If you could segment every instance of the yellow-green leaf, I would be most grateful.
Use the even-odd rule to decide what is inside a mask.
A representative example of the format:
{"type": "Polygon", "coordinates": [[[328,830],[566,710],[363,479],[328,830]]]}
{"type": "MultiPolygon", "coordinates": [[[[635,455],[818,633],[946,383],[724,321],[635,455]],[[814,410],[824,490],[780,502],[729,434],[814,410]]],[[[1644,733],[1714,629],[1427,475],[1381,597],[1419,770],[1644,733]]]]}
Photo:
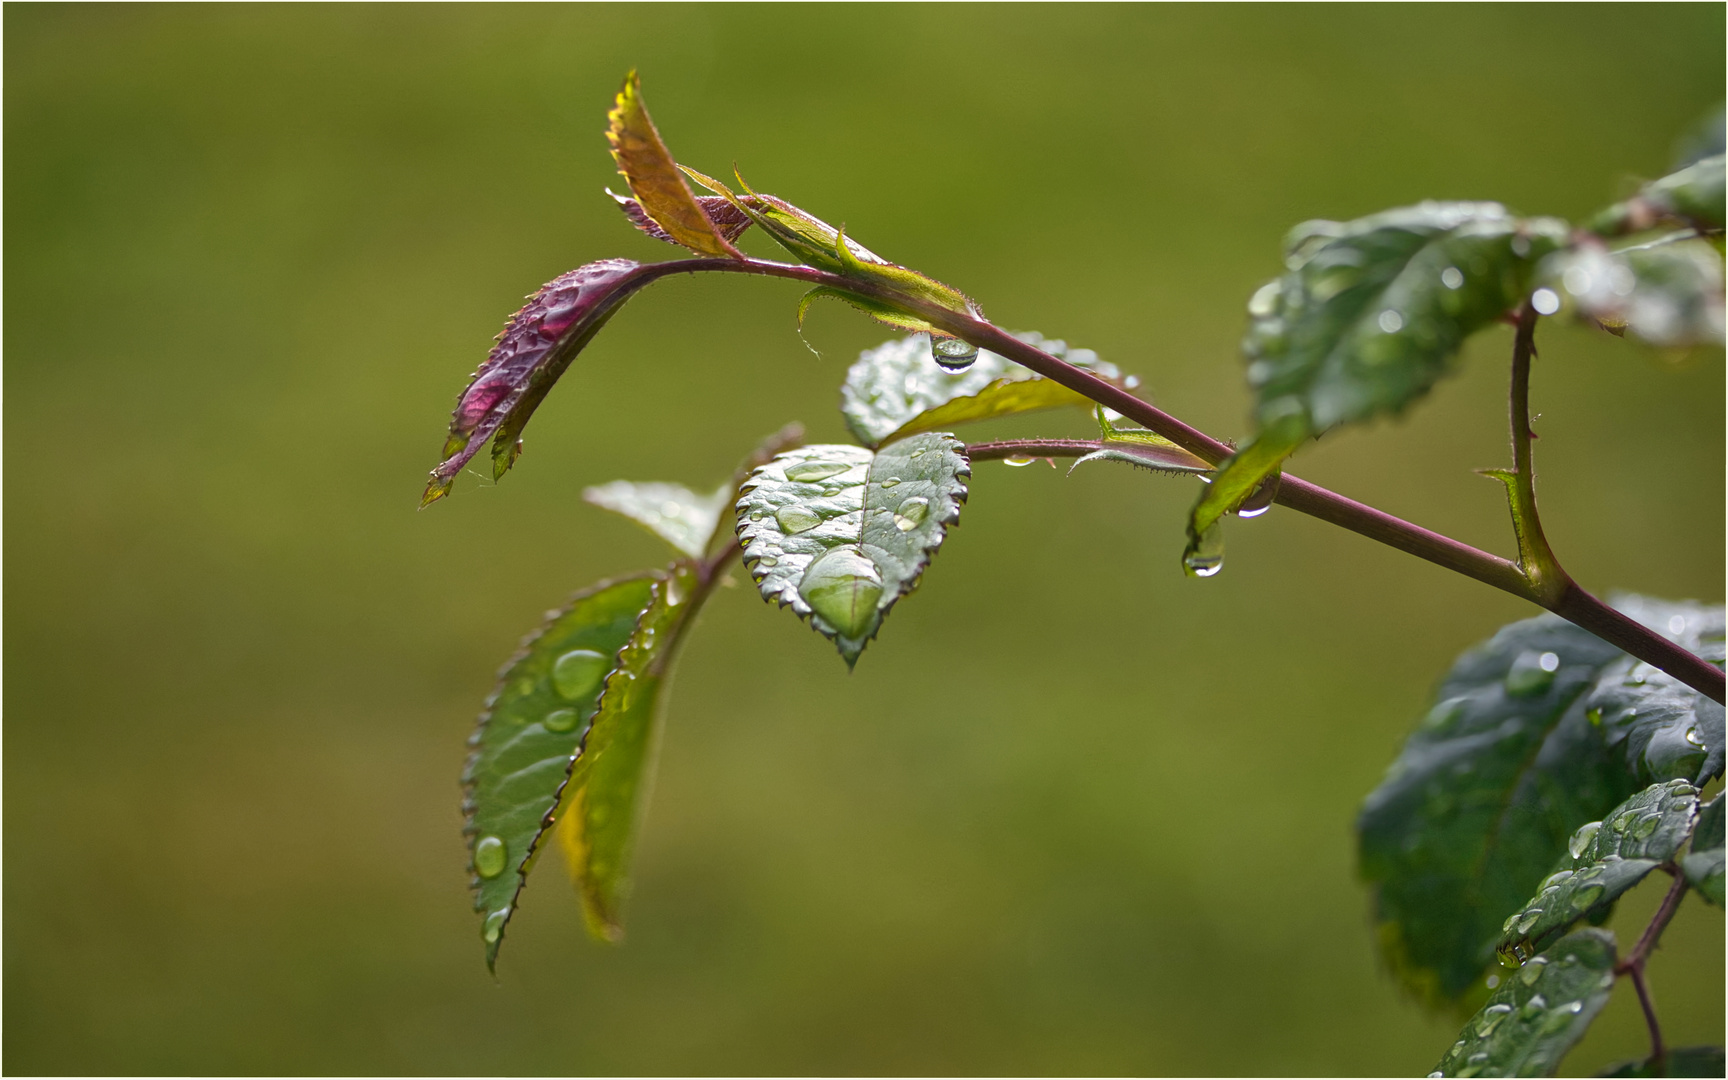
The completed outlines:
{"type": "Polygon", "coordinates": [[[700,254],[742,257],[696,200],[657,131],[643,101],[637,72],[629,73],[608,114],[607,136],[614,158],[643,211],[675,242],[700,254]]]}

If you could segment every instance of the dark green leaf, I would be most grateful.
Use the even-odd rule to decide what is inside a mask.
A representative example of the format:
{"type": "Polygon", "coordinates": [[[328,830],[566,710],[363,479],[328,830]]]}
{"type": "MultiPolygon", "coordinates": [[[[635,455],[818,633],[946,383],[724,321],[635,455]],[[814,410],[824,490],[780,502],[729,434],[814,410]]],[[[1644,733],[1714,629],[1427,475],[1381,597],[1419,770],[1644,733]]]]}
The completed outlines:
{"type": "MultiPolygon", "coordinates": [[[[872,447],[927,431],[948,429],[960,424],[1061,406],[1089,407],[1092,402],[1072,390],[1045,379],[993,352],[981,351],[970,367],[958,372],[945,369],[932,358],[930,338],[915,334],[865,351],[851,367],[841,391],[841,410],[852,433],[864,444],[872,447]]],[[[1068,348],[1064,341],[1048,341],[1035,333],[1022,333],[1017,338],[1128,389],[1136,384],[1090,350],[1068,348]]]]}
{"type": "Polygon", "coordinates": [[[835,643],[851,666],[899,597],[911,591],[959,513],[970,471],[962,444],[947,434],[923,433],[891,444],[875,452],[854,446],[816,445],[782,454],[750,475],[737,506],[739,536],[746,564],[765,599],[788,607],[835,643]]]}
{"type": "Polygon", "coordinates": [[[1577,826],[1600,818],[1640,787],[1612,755],[1600,728],[1589,723],[1582,703],[1600,673],[1624,655],[1589,633],[1550,614],[1512,624],[1461,657],[1439,690],[1438,701],[1365,804],[1358,822],[1362,874],[1373,885],[1378,936],[1391,964],[1407,985],[1432,1003],[1455,999],[1475,983],[1492,960],[1501,925],[1551,869],[1577,826]]]}
{"type": "Polygon", "coordinates": [[[720,520],[735,496],[736,486],[732,481],[722,485],[709,495],[699,495],[684,486],[673,483],[639,483],[619,480],[585,489],[582,496],[587,502],[634,520],[665,540],[683,554],[696,558],[704,556],[720,520]]]}
{"type": "Polygon", "coordinates": [[[1466,1077],[1552,1076],[1566,1053],[1583,1038],[1589,1026],[1607,1002],[1613,987],[1616,950],[1612,934],[1592,927],[1574,932],[1509,976],[1489,998],[1487,1004],[1466,1023],[1458,1039],[1429,1076],[1466,1077]]]}
{"type": "Polygon", "coordinates": [[[1398,412],[1425,393],[1446,372],[1465,337],[1500,318],[1525,298],[1536,262],[1567,241],[1567,226],[1555,219],[1520,219],[1494,203],[1424,203],[1345,223],[1309,222],[1293,231],[1287,243],[1287,274],[1257,291],[1249,302],[1250,327],[1243,344],[1250,383],[1256,391],[1256,437],[1226,462],[1193,511],[1190,523],[1191,550],[1224,515],[1248,497],[1303,440],[1342,424],[1398,412]]]}
{"type": "Polygon", "coordinates": [[[528,639],[501,672],[470,743],[473,747],[463,777],[476,909],[486,914],[483,931],[489,965],[495,960],[505,925],[511,916],[573,758],[595,715],[606,677],[649,606],[656,578],[646,575],[601,584],[577,594],[566,607],[550,615],[546,624],[528,639]]]}
{"type": "MultiPolygon", "coordinates": [[[[1723,707],[1659,669],[1624,656],[1604,670],[1584,705],[1591,722],[1599,726],[1629,772],[1643,785],[1678,777],[1701,784],[1723,773],[1723,707]]],[[[1644,625],[1651,627],[1700,657],[1721,664],[1724,656],[1724,610],[1720,607],[1689,603],[1667,603],[1635,597],[1615,597],[1615,606],[1644,625]]]]}
{"type": "Polygon", "coordinates": [[[1664,224],[1684,224],[1703,231],[1722,230],[1724,223],[1725,199],[1725,179],[1724,154],[1717,152],[1645,186],[1632,198],[1611,206],[1592,219],[1586,227],[1599,235],[1612,236],[1642,231],[1664,224]]]}
{"type": "Polygon", "coordinates": [[[443,452],[446,458],[433,470],[421,503],[422,507],[447,495],[458,473],[489,437],[493,439],[493,475],[500,478],[520,453],[520,434],[534,411],[578,353],[631,295],[647,282],[641,265],[629,260],[613,259],[587,264],[556,278],[530,297],[528,303],[511,318],[495,346],[459,398],[443,452]]]}
{"type": "Polygon", "coordinates": [[[1711,902],[1720,907],[1724,906],[1724,807],[1722,794],[1718,796],[1700,812],[1689,852],[1682,861],[1682,867],[1689,883],[1711,902]]]}
{"type": "Polygon", "coordinates": [[[621,904],[628,891],[628,875],[635,836],[652,779],[651,770],[661,727],[664,692],[681,639],[709,590],[692,564],[680,561],[655,580],[653,594],[609,676],[580,756],[570,763],[568,778],[558,796],[558,837],[580,897],[590,931],[606,941],[622,937],[621,904]]]}
{"type": "Polygon", "coordinates": [[[1653,870],[1673,859],[1692,831],[1697,812],[1697,789],[1683,779],[1649,787],[1620,804],[1600,821],[1585,823],[1573,834],[1554,872],[1543,880],[1533,898],[1506,919],[1498,945],[1501,955],[1522,958],[1541,952],[1549,942],[1578,921],[1602,912],[1653,870]]]}
{"type": "Polygon", "coordinates": [[[1601,1077],[1624,1078],[1704,1078],[1724,1076],[1725,1067],[1724,1048],[1715,1046],[1694,1047],[1670,1049],[1662,1062],[1650,1059],[1622,1063],[1596,1075],[1601,1077]]]}
{"type": "Polygon", "coordinates": [[[668,239],[700,254],[742,258],[690,190],[655,127],[643,101],[637,72],[631,71],[608,114],[607,136],[612,154],[645,216],[654,222],[668,239]]]}
{"type": "Polygon", "coordinates": [[[1619,334],[1629,331],[1652,344],[1667,347],[1723,343],[1724,315],[1722,256],[1703,240],[1680,238],[1611,251],[1597,243],[1585,243],[1555,254],[1544,262],[1540,275],[1558,298],[1580,317],[1597,322],[1619,334]]]}

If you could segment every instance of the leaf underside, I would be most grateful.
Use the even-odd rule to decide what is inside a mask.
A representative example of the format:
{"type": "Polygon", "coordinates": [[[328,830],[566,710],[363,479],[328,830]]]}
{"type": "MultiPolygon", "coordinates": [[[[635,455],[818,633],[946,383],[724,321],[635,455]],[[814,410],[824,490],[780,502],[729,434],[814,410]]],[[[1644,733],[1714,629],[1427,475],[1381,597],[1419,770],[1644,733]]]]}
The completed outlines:
{"type": "Polygon", "coordinates": [[[704,255],[741,257],[691,191],[654,126],[641,95],[640,82],[634,70],[627,77],[608,115],[607,137],[613,156],[645,216],[654,222],[669,240],[704,255]]]}
{"type": "Polygon", "coordinates": [[[464,775],[466,828],[474,876],[475,908],[486,915],[483,931],[489,964],[494,962],[502,937],[569,768],[597,711],[605,676],[632,635],[653,591],[654,577],[645,575],[599,584],[576,595],[565,608],[552,613],[499,673],[498,684],[481,715],[464,775]]]}
{"type": "MultiPolygon", "coordinates": [[[[863,352],[849,370],[841,391],[841,411],[851,432],[865,445],[873,447],[928,431],[945,430],[966,423],[1063,406],[1091,407],[1090,400],[991,351],[980,351],[970,366],[962,371],[949,371],[934,361],[929,337],[916,333],[863,352]]],[[[1093,350],[1069,348],[1064,341],[1048,341],[1036,333],[1020,333],[1017,338],[1118,385],[1131,386],[1114,366],[1099,360],[1093,350]]]]}
{"type": "MultiPolygon", "coordinates": [[[[1629,658],[1598,638],[1550,614],[1510,625],[1460,658],[1438,691],[1438,701],[1366,802],[1358,821],[1360,870],[1373,889],[1377,931],[1383,951],[1406,986],[1433,1005],[1454,1000],[1471,988],[1491,961],[1503,921],[1529,898],[1566,850],[1566,842],[1581,825],[1601,819],[1617,805],[1652,782],[1695,777],[1711,749],[1693,747],[1694,757],[1647,756],[1647,750],[1604,718],[1594,723],[1588,702],[1624,678],[1629,658]]],[[[1616,603],[1632,617],[1693,647],[1721,623],[1721,609],[1623,596],[1616,603]]]]}
{"type": "Polygon", "coordinates": [[[700,495],[680,484],[656,482],[633,482],[620,480],[584,489],[584,501],[633,520],[666,541],[682,554],[695,558],[703,557],[716,531],[717,526],[732,501],[737,486],[729,481],[708,495],[700,495]]]}
{"type": "Polygon", "coordinates": [[[1191,513],[1191,546],[1267,479],[1302,441],[1339,425],[1396,413],[1424,395],[1449,368],[1465,337],[1500,318],[1525,298],[1535,262],[1567,240],[1567,226],[1553,219],[1519,219],[1496,203],[1424,203],[1342,223],[1316,220],[1297,227],[1287,240],[1286,274],[1257,291],[1249,304],[1250,326],[1243,343],[1249,382],[1256,392],[1256,437],[1224,464],[1191,513]]]}
{"type": "Polygon", "coordinates": [[[1602,820],[1579,826],[1551,876],[1544,879],[1535,895],[1506,919],[1498,945],[1500,955],[1520,958],[1537,954],[1579,920],[1603,921],[1613,903],[1657,867],[1673,859],[1691,833],[1697,812],[1697,788],[1682,779],[1645,788],[1613,809],[1602,820]]]}
{"type": "Polygon", "coordinates": [[[966,499],[969,468],[962,444],[948,434],[923,433],[874,451],[852,446],[816,445],[785,453],[755,471],[744,484],[737,506],[738,533],[746,565],[764,598],[792,610],[833,642],[852,666],[896,601],[914,588],[966,499]]]}
{"type": "Polygon", "coordinates": [[[1431,1076],[1550,1076],[1566,1053],[1584,1037],[1591,1022],[1606,1004],[1613,988],[1616,950],[1613,936],[1605,930],[1586,928],[1569,935],[1507,977],[1482,1008],[1466,1024],[1431,1076]]]}

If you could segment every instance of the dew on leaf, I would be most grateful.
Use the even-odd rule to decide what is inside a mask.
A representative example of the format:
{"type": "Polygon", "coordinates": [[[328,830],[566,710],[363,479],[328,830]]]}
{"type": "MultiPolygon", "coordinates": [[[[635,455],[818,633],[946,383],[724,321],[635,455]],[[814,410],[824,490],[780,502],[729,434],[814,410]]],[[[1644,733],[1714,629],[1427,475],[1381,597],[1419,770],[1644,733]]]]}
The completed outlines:
{"type": "Polygon", "coordinates": [[[897,527],[902,531],[909,531],[924,521],[928,512],[928,499],[921,497],[912,497],[903,502],[896,513],[894,519],[897,527]]]}
{"type": "Polygon", "coordinates": [[[807,461],[788,465],[784,470],[787,478],[792,481],[805,482],[817,481],[845,471],[851,466],[841,463],[817,461],[807,461]]]}
{"type": "Polygon", "coordinates": [[[506,907],[492,912],[488,915],[483,924],[481,935],[483,940],[488,944],[496,943],[501,935],[502,929],[508,917],[510,908],[506,907]]]}
{"type": "Polygon", "coordinates": [[[888,489],[898,485],[901,481],[896,477],[890,477],[883,479],[880,483],[880,487],[884,489],[888,489]]]}
{"type": "Polygon", "coordinates": [[[970,367],[978,358],[978,348],[958,338],[933,338],[932,343],[932,357],[938,365],[949,371],[960,371],[970,367]]]}
{"type": "Polygon", "coordinates": [[[775,517],[782,531],[788,535],[793,535],[808,531],[821,524],[822,520],[819,515],[801,506],[789,505],[776,510],[775,517]]]}
{"type": "Polygon", "coordinates": [[[1581,858],[1583,853],[1593,840],[1601,827],[1601,822],[1590,822],[1580,827],[1569,840],[1567,845],[1570,855],[1575,859],[1581,858]]]}
{"type": "Polygon", "coordinates": [[[799,584],[799,594],[813,610],[845,637],[855,638],[866,632],[875,616],[877,603],[883,592],[881,577],[874,563],[857,548],[849,545],[836,548],[819,557],[807,567],[799,584]]]}
{"type": "Polygon", "coordinates": [[[574,729],[578,721],[578,713],[572,709],[564,708],[554,710],[546,715],[541,721],[542,725],[546,730],[558,733],[565,733],[574,729]]]}
{"type": "Polygon", "coordinates": [[[505,869],[507,850],[504,840],[496,836],[484,836],[477,842],[474,849],[473,860],[475,871],[480,877],[488,879],[496,877],[505,869]]]}
{"type": "Polygon", "coordinates": [[[1572,900],[1572,905],[1575,910],[1580,911],[1588,910],[1600,899],[1604,892],[1603,885],[1590,885],[1578,890],[1572,900]]]}
{"type": "Polygon", "coordinates": [[[609,659],[601,653],[586,649],[576,649],[562,654],[554,663],[551,677],[554,689],[562,697],[568,700],[575,700],[587,695],[597,688],[610,665],[609,659]]]}

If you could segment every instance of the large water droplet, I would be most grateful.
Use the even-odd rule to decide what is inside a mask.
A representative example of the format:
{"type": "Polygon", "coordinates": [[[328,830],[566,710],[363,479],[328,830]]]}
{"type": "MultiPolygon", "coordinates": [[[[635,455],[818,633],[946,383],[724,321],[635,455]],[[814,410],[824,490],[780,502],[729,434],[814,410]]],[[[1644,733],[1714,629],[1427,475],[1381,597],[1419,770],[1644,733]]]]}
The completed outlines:
{"type": "Polygon", "coordinates": [[[1269,510],[1278,493],[1281,477],[1276,473],[1259,484],[1240,505],[1236,512],[1238,517],[1248,519],[1256,518],[1269,510]]]}
{"type": "Polygon", "coordinates": [[[812,482],[836,475],[847,470],[850,466],[843,463],[816,461],[805,461],[786,466],[784,472],[789,480],[801,482],[812,482]]]}
{"type": "Polygon", "coordinates": [[[789,505],[776,510],[775,519],[784,533],[791,535],[802,533],[814,528],[822,523],[821,517],[810,510],[797,505],[789,505]]]}
{"type": "Polygon", "coordinates": [[[899,478],[895,477],[889,477],[880,481],[880,488],[887,489],[897,486],[900,482],[899,478]]]}
{"type": "Polygon", "coordinates": [[[1214,523],[1196,542],[1191,542],[1183,556],[1184,570],[1190,576],[1203,578],[1213,576],[1221,571],[1224,558],[1223,530],[1218,523],[1214,523]]]}
{"type": "Polygon", "coordinates": [[[1004,464],[1011,467],[1023,467],[1031,464],[1037,459],[1028,455],[1017,454],[1010,455],[1002,459],[1004,464]]]}
{"type": "Polygon", "coordinates": [[[1519,697],[1535,696],[1545,692],[1553,684],[1559,665],[1559,658],[1555,653],[1527,651],[1516,658],[1510,667],[1504,681],[1507,694],[1519,697]]]}
{"type": "Polygon", "coordinates": [[[486,836],[479,839],[474,848],[473,859],[475,871],[480,877],[488,879],[496,877],[504,870],[507,859],[507,849],[504,841],[496,836],[486,836]]]}
{"type": "Polygon", "coordinates": [[[496,943],[501,935],[502,929],[509,916],[510,909],[506,907],[492,912],[487,916],[483,924],[481,937],[488,944],[496,943]]]}
{"type": "Polygon", "coordinates": [[[1696,728],[1697,727],[1689,727],[1685,733],[1685,741],[1689,744],[1695,747],[1703,748],[1705,745],[1696,728]]]}
{"type": "Polygon", "coordinates": [[[764,555],[756,560],[756,565],[762,567],[773,567],[778,565],[779,561],[777,557],[773,555],[764,555]]]}
{"type": "Polygon", "coordinates": [[[577,712],[572,709],[557,709],[547,714],[541,721],[542,725],[546,730],[558,733],[564,733],[574,730],[579,718],[577,712]]]}
{"type": "Polygon", "coordinates": [[[1479,1037],[1486,1037],[1493,1032],[1512,1010],[1511,1005],[1497,1004],[1486,1007],[1476,1025],[1476,1030],[1479,1037]]]}
{"type": "Polygon", "coordinates": [[[876,606],[883,590],[880,575],[874,563],[855,546],[842,546],[825,553],[807,567],[799,585],[799,593],[811,608],[843,636],[854,639],[862,636],[876,617],[876,606]]]}
{"type": "Polygon", "coordinates": [[[922,497],[913,497],[904,501],[894,516],[895,525],[902,532],[909,531],[925,521],[928,510],[928,500],[922,497]]]}
{"type": "Polygon", "coordinates": [[[1518,979],[1526,986],[1532,986],[1539,980],[1547,963],[1546,959],[1542,957],[1535,957],[1518,972],[1518,979]]]}
{"type": "Polygon", "coordinates": [[[551,677],[554,690],[562,697],[568,700],[574,700],[587,696],[597,689],[610,664],[609,658],[594,650],[578,649],[560,655],[554,664],[551,677]]]}
{"type": "Polygon", "coordinates": [[[1653,834],[1662,819],[1660,814],[1651,814],[1639,819],[1637,823],[1630,830],[1631,835],[1638,839],[1644,839],[1653,834]]]}
{"type": "Polygon", "coordinates": [[[1555,887],[1568,880],[1573,876],[1573,871],[1567,870],[1562,870],[1550,876],[1543,881],[1539,887],[1539,891],[1546,891],[1547,889],[1555,887]]]}
{"type": "Polygon", "coordinates": [[[965,341],[955,338],[932,338],[932,357],[938,365],[949,371],[960,371],[970,367],[977,359],[978,349],[965,341]]]}
{"type": "Polygon", "coordinates": [[[1599,885],[1589,885],[1577,890],[1572,899],[1571,904],[1574,909],[1581,912],[1587,910],[1598,902],[1604,893],[1604,887],[1599,885]]]}

